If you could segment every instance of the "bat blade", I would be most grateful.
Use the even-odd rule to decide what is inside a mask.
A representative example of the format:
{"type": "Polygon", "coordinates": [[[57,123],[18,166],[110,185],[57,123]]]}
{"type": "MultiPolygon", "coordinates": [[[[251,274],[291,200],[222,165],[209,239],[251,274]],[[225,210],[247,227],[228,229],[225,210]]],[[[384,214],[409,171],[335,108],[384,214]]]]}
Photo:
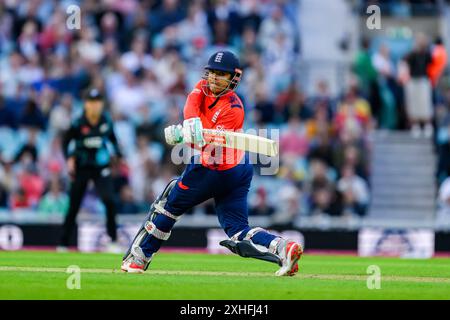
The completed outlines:
{"type": "Polygon", "coordinates": [[[218,130],[212,129],[203,129],[203,135],[205,140],[207,144],[226,147],[261,154],[268,156],[278,156],[278,147],[277,143],[273,140],[255,135],[238,132],[218,130]]]}

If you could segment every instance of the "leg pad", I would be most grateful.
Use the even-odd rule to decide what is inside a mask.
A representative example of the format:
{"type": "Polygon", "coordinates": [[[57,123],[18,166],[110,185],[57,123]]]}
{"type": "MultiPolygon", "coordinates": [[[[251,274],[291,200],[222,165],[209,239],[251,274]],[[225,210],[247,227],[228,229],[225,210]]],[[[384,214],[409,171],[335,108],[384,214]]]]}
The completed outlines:
{"type": "Polygon", "coordinates": [[[279,266],[283,266],[282,265],[281,259],[276,255],[269,252],[263,252],[257,249],[249,240],[245,240],[237,242],[230,240],[223,240],[219,244],[227,248],[234,253],[246,258],[249,257],[258,259],[278,264],[279,266]]]}

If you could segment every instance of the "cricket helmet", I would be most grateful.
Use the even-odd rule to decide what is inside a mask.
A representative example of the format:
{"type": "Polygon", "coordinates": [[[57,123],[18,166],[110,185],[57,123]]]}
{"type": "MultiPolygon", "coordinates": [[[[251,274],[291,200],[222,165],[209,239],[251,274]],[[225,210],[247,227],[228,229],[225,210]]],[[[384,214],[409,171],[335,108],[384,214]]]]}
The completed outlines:
{"type": "Polygon", "coordinates": [[[209,59],[207,64],[204,68],[205,72],[202,78],[207,81],[205,83],[202,87],[205,94],[207,94],[208,82],[208,75],[210,71],[215,70],[230,73],[231,75],[228,85],[218,96],[224,95],[230,91],[234,91],[237,87],[241,79],[242,75],[242,71],[239,60],[236,55],[229,51],[218,51],[212,55],[209,59]]]}

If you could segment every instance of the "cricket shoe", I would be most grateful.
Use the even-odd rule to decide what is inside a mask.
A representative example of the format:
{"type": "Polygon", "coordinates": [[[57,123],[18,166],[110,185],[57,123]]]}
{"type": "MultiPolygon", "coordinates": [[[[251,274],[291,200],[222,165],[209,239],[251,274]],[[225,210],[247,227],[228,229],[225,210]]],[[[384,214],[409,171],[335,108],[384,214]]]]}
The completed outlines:
{"type": "Polygon", "coordinates": [[[276,276],[294,276],[298,271],[298,261],[301,257],[303,252],[302,246],[300,244],[293,241],[284,241],[280,245],[278,250],[280,258],[281,258],[282,264],[281,268],[276,272],[276,276]]]}
{"type": "Polygon", "coordinates": [[[130,273],[144,273],[147,262],[143,259],[138,257],[133,256],[132,258],[127,261],[128,260],[122,262],[121,270],[130,273]]]}
{"type": "Polygon", "coordinates": [[[147,268],[152,258],[152,256],[150,257],[146,257],[143,252],[141,248],[138,246],[132,248],[131,253],[122,263],[121,268],[122,271],[132,273],[143,273],[147,268]]]}

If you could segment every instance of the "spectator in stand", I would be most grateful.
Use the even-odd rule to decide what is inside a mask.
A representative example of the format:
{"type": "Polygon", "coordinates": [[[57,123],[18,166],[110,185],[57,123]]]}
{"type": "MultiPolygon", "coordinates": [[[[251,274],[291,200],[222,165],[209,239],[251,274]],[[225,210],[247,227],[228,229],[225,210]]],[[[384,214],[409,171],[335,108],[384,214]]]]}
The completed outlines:
{"type": "Polygon", "coordinates": [[[0,69],[0,80],[2,92],[0,92],[5,98],[13,98],[19,95],[22,84],[21,74],[20,71],[24,63],[24,59],[20,53],[16,51],[12,51],[6,59],[0,69]]]}
{"type": "Polygon", "coordinates": [[[293,79],[292,70],[292,66],[295,61],[295,54],[292,39],[286,34],[279,30],[274,36],[274,40],[269,47],[264,47],[262,54],[262,59],[266,69],[266,72],[271,75],[268,79],[269,88],[274,97],[287,88],[293,79]]]}
{"type": "Polygon", "coordinates": [[[0,83],[0,128],[3,127],[15,128],[16,126],[16,121],[15,114],[11,108],[7,107],[5,100],[1,93],[1,81],[0,83]]]}
{"type": "Polygon", "coordinates": [[[20,69],[20,77],[22,82],[26,85],[32,85],[37,82],[42,81],[44,77],[44,70],[42,66],[42,59],[40,54],[36,53],[27,58],[25,62],[20,69]]]}
{"type": "Polygon", "coordinates": [[[300,191],[295,184],[291,183],[286,183],[279,189],[277,197],[280,201],[281,205],[277,207],[276,211],[273,215],[272,220],[272,226],[279,228],[288,229],[293,228],[295,223],[297,219],[302,213],[301,207],[302,195],[300,191]]]}
{"type": "Polygon", "coordinates": [[[373,65],[371,56],[370,51],[370,42],[368,38],[363,38],[361,42],[361,46],[353,62],[352,68],[358,79],[358,85],[362,93],[368,100],[373,109],[373,114],[378,120],[379,116],[380,109],[379,107],[381,103],[379,93],[379,89],[377,79],[377,73],[373,65]]]}
{"type": "Polygon", "coordinates": [[[352,165],[345,165],[341,171],[341,177],[337,183],[337,190],[342,194],[343,208],[343,215],[352,215],[365,216],[369,201],[369,192],[367,183],[364,179],[356,175],[354,169],[352,165]]]}
{"type": "Polygon", "coordinates": [[[308,189],[310,196],[310,204],[311,214],[314,216],[321,216],[325,215],[338,216],[341,214],[341,203],[340,196],[336,191],[334,183],[329,176],[329,169],[324,162],[318,160],[314,160],[310,162],[311,178],[308,184],[308,189]]]}
{"type": "Polygon", "coordinates": [[[117,206],[117,212],[120,214],[134,214],[146,212],[144,206],[138,205],[142,202],[137,202],[135,198],[134,197],[133,192],[130,186],[129,185],[125,185],[121,188],[120,193],[119,200],[117,206]]]}
{"type": "Polygon", "coordinates": [[[36,23],[30,20],[23,25],[23,29],[18,39],[18,47],[22,55],[26,58],[30,58],[38,53],[39,38],[38,27],[36,23]]]}
{"type": "Polygon", "coordinates": [[[65,93],[61,96],[60,103],[53,108],[50,113],[49,122],[49,129],[53,131],[54,133],[58,134],[66,131],[70,126],[72,120],[73,102],[74,104],[73,97],[70,93],[65,93]]]}
{"type": "Polygon", "coordinates": [[[38,158],[37,139],[38,131],[35,129],[29,129],[28,132],[27,139],[26,143],[22,145],[16,154],[14,160],[15,163],[19,163],[25,167],[30,163],[34,165],[37,163],[38,158]]]}
{"type": "Polygon", "coordinates": [[[242,41],[239,47],[239,57],[242,65],[246,67],[250,63],[249,59],[252,53],[262,54],[262,49],[257,40],[257,34],[253,28],[248,25],[244,30],[242,36],[242,41]]]}
{"type": "Polygon", "coordinates": [[[150,143],[148,138],[144,135],[140,135],[137,139],[137,149],[135,153],[131,156],[129,161],[130,169],[130,186],[133,192],[134,198],[138,201],[143,202],[146,198],[145,192],[146,188],[145,187],[148,182],[148,176],[146,171],[148,166],[156,166],[160,159],[160,155],[156,154],[155,150],[150,147],[150,143]]]}
{"type": "MultiPolygon", "coordinates": [[[[20,187],[19,198],[17,199],[25,199],[27,206],[31,207],[35,209],[36,208],[44,191],[45,185],[43,178],[38,174],[37,167],[31,164],[27,166],[23,172],[18,175],[18,179],[20,187]],[[22,198],[21,191],[23,191],[23,196],[22,198]]],[[[18,202],[22,203],[21,201],[18,202]]]]}
{"type": "Polygon", "coordinates": [[[406,85],[405,89],[407,110],[410,124],[412,137],[419,137],[423,134],[427,138],[431,138],[433,134],[432,117],[433,117],[432,94],[431,84],[428,75],[428,70],[432,61],[428,40],[426,34],[420,33],[416,35],[415,47],[412,52],[407,55],[404,59],[409,69],[409,80],[406,85]],[[423,130],[421,127],[423,124],[423,130]]]}
{"type": "MultiPolygon", "coordinates": [[[[101,12],[97,17],[97,25],[100,34],[100,38],[104,40],[109,39],[113,40],[117,44],[119,48],[124,49],[127,45],[129,40],[131,40],[126,37],[126,33],[124,31],[124,19],[123,14],[115,10],[108,9],[101,12]]],[[[141,14],[145,17],[145,11],[143,10],[141,11],[136,11],[137,16],[135,21],[138,23],[142,23],[142,20],[138,21],[138,18],[142,18],[141,14]]],[[[138,32],[143,30],[138,28],[135,30],[138,32]]],[[[143,25],[144,27],[146,24],[146,20],[143,25]]],[[[122,1],[124,3],[128,1],[122,1]]]]}
{"type": "Polygon", "coordinates": [[[73,38],[72,30],[69,30],[66,26],[66,13],[64,8],[55,8],[55,11],[53,13],[46,16],[46,20],[43,30],[40,36],[39,44],[40,50],[43,54],[48,54],[52,52],[56,52],[61,55],[68,55],[73,38]]]}
{"type": "Polygon", "coordinates": [[[360,136],[367,132],[371,125],[371,108],[368,101],[358,95],[357,88],[353,86],[347,92],[342,102],[339,106],[334,121],[337,132],[338,133],[342,131],[350,131],[354,134],[360,136]]]}
{"type": "Polygon", "coordinates": [[[183,47],[183,52],[192,52],[190,46],[194,45],[195,41],[203,41],[207,43],[210,41],[211,36],[209,28],[207,19],[207,15],[203,7],[203,4],[199,1],[194,1],[189,4],[188,10],[187,17],[177,24],[176,29],[177,34],[177,38],[183,47]]]}
{"type": "Polygon", "coordinates": [[[368,164],[367,151],[364,146],[360,143],[355,141],[349,140],[341,140],[335,145],[334,152],[334,159],[333,163],[336,169],[340,170],[346,165],[351,165],[354,167],[357,174],[365,179],[369,178],[368,177],[368,164]]]}
{"type": "Polygon", "coordinates": [[[80,57],[85,63],[95,65],[99,63],[103,59],[104,55],[103,47],[101,43],[96,40],[95,34],[96,30],[92,27],[86,27],[81,34],[81,38],[77,41],[76,46],[77,52],[80,57]]]}
{"type": "Polygon", "coordinates": [[[4,161],[1,156],[1,149],[0,152],[0,208],[6,208],[8,205],[8,199],[9,195],[8,188],[5,182],[6,182],[5,176],[6,176],[4,165],[4,161]]]}
{"type": "Polygon", "coordinates": [[[256,93],[261,91],[265,92],[269,90],[268,84],[265,76],[266,74],[265,69],[262,63],[260,55],[256,52],[251,52],[247,58],[247,62],[248,64],[245,69],[245,77],[243,77],[241,86],[246,93],[246,97],[247,103],[251,106],[255,105],[256,101],[256,93]]]}
{"type": "Polygon", "coordinates": [[[280,152],[282,157],[292,155],[296,157],[302,157],[306,156],[309,147],[309,143],[306,136],[306,132],[304,124],[298,117],[292,117],[289,121],[286,129],[281,131],[280,136],[280,152]]]}
{"type": "Polygon", "coordinates": [[[334,132],[334,130],[331,122],[329,121],[328,116],[327,106],[321,101],[317,101],[314,107],[314,114],[312,118],[306,121],[306,130],[307,136],[311,143],[315,143],[316,141],[321,135],[332,136],[334,132]]]}
{"type": "Polygon", "coordinates": [[[306,98],[304,93],[300,90],[295,82],[292,82],[289,87],[278,96],[276,104],[277,104],[277,110],[281,111],[283,122],[288,122],[291,117],[299,117],[303,121],[310,119],[312,116],[312,112],[306,103],[306,98]]]}
{"type": "Polygon", "coordinates": [[[249,200],[249,215],[252,216],[271,216],[275,211],[274,207],[270,205],[268,201],[267,190],[263,187],[259,187],[254,195],[251,196],[249,200]]]}
{"type": "Polygon", "coordinates": [[[51,176],[55,175],[67,174],[66,170],[66,162],[63,151],[61,147],[62,143],[60,135],[55,135],[42,150],[38,158],[38,166],[40,174],[45,180],[45,181],[49,181],[51,176]]]}
{"type": "Polygon", "coordinates": [[[275,118],[275,107],[271,100],[268,97],[266,92],[262,90],[258,90],[256,94],[256,102],[255,106],[253,110],[255,123],[262,125],[266,125],[274,122],[275,118]]]}
{"type": "Polygon", "coordinates": [[[18,185],[16,174],[14,171],[13,162],[3,158],[0,167],[0,187],[3,191],[6,198],[6,205],[9,205],[10,198],[15,190],[17,189],[18,185]]]}
{"type": "Polygon", "coordinates": [[[287,17],[285,15],[283,9],[281,5],[275,5],[271,10],[270,17],[263,20],[260,27],[259,34],[259,43],[262,48],[273,48],[278,46],[276,41],[279,41],[279,37],[283,37],[286,44],[285,48],[293,51],[294,45],[294,34],[295,32],[294,27],[287,17]]]}
{"type": "Polygon", "coordinates": [[[153,108],[149,106],[143,106],[137,110],[138,112],[135,123],[136,123],[136,135],[139,139],[139,136],[146,136],[150,140],[154,140],[158,142],[163,142],[162,132],[164,128],[161,128],[163,120],[162,117],[159,117],[152,115],[153,108]]]}
{"type": "MultiPolygon", "coordinates": [[[[429,64],[427,72],[431,82],[433,89],[436,89],[440,79],[445,70],[448,61],[448,57],[446,49],[441,38],[438,37],[435,41],[431,49],[431,55],[432,59],[430,64],[429,64]]],[[[434,97],[433,101],[436,101],[435,90],[433,90],[433,97],[434,97]]]]}
{"type": "Polygon", "coordinates": [[[211,31],[214,36],[214,43],[217,44],[221,43],[228,44],[234,43],[236,39],[241,32],[242,25],[241,24],[241,18],[239,15],[237,6],[234,1],[226,0],[218,0],[213,4],[213,8],[208,13],[208,23],[210,27],[211,31]]]}
{"type": "Polygon", "coordinates": [[[135,73],[142,69],[151,69],[153,64],[153,60],[151,55],[147,53],[147,38],[145,33],[139,33],[133,40],[131,47],[131,51],[126,52],[121,56],[120,61],[121,66],[132,73],[135,73]]]}
{"type": "Polygon", "coordinates": [[[8,194],[1,184],[0,185],[0,209],[4,209],[7,208],[8,204],[8,194]]]}
{"type": "Polygon", "coordinates": [[[448,176],[450,165],[450,88],[447,88],[443,95],[443,101],[436,106],[436,115],[435,119],[437,128],[436,137],[436,145],[438,157],[438,160],[436,176],[438,185],[448,176]]]}
{"type": "Polygon", "coordinates": [[[252,29],[256,35],[258,32],[261,24],[263,20],[262,13],[263,9],[261,5],[258,0],[241,0],[239,5],[241,19],[243,30],[243,37],[245,38],[246,29],[252,29]]]}
{"type": "Polygon", "coordinates": [[[36,102],[30,99],[27,103],[21,115],[20,115],[18,123],[20,127],[35,128],[40,130],[44,130],[46,126],[46,120],[42,112],[36,102]]]}
{"type": "Polygon", "coordinates": [[[151,30],[153,34],[159,33],[165,28],[169,26],[177,23],[181,21],[185,18],[186,14],[185,10],[179,0],[163,0],[161,5],[155,10],[150,11],[149,17],[150,25],[151,30]]]}
{"type": "Polygon", "coordinates": [[[437,203],[438,205],[438,210],[437,214],[436,221],[441,224],[447,222],[445,223],[450,223],[450,177],[447,177],[442,183],[439,188],[438,195],[437,203]]]}
{"type": "Polygon", "coordinates": [[[372,60],[373,65],[378,74],[378,84],[380,92],[381,105],[381,109],[376,120],[377,120],[379,128],[388,129],[395,129],[397,125],[397,121],[396,98],[395,94],[397,91],[396,74],[393,62],[390,56],[390,51],[388,45],[382,44],[376,53],[373,55],[372,60]]]}
{"type": "Polygon", "coordinates": [[[43,196],[39,202],[38,209],[38,214],[47,216],[52,215],[64,216],[68,208],[69,204],[69,198],[67,194],[63,190],[63,186],[62,182],[58,178],[58,176],[51,179],[49,185],[48,190],[43,196]]]}
{"type": "Polygon", "coordinates": [[[20,187],[19,189],[15,191],[11,194],[10,205],[10,209],[14,211],[14,210],[21,209],[28,209],[31,207],[31,203],[29,199],[27,198],[24,190],[20,187]]]}
{"type": "Polygon", "coordinates": [[[327,81],[323,80],[319,80],[316,84],[316,93],[311,97],[307,99],[308,108],[314,112],[319,108],[324,108],[326,112],[326,121],[330,121],[336,111],[336,102],[331,95],[329,91],[329,85],[327,81]]]}
{"type": "Polygon", "coordinates": [[[328,167],[333,167],[333,149],[332,142],[329,135],[326,131],[321,131],[323,132],[318,133],[316,138],[312,142],[310,146],[310,150],[308,156],[308,161],[312,161],[316,159],[326,163],[328,167]]]}
{"type": "Polygon", "coordinates": [[[137,111],[139,107],[146,103],[145,98],[146,95],[141,83],[140,82],[138,77],[138,73],[133,73],[127,70],[124,70],[124,77],[125,81],[122,85],[118,87],[116,91],[112,93],[113,112],[122,120],[127,120],[131,119],[137,111]]]}
{"type": "Polygon", "coordinates": [[[56,103],[57,93],[52,87],[48,86],[44,86],[41,90],[40,92],[35,92],[34,94],[36,97],[36,102],[39,107],[40,112],[41,111],[44,118],[44,124],[47,129],[48,122],[50,115],[51,110],[53,109],[56,103]]]}

